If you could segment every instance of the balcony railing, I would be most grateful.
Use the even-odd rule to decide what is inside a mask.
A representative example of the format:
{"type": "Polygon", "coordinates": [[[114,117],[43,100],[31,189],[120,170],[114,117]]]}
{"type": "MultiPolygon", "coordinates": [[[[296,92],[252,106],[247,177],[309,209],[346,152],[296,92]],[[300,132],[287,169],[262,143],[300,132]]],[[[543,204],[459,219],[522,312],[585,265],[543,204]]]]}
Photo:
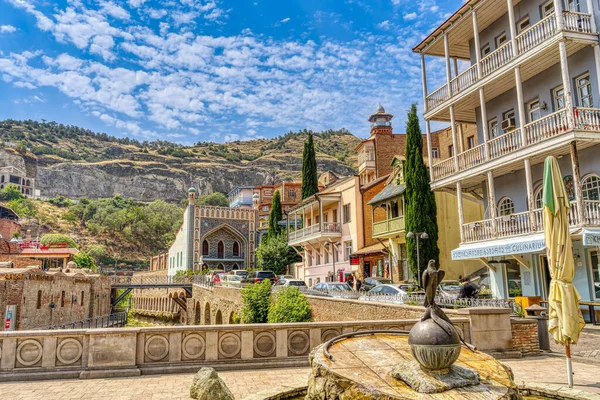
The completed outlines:
{"type": "Polygon", "coordinates": [[[305,238],[320,234],[341,234],[341,224],[336,222],[331,222],[329,223],[323,223],[322,230],[320,224],[317,224],[293,231],[290,231],[288,235],[288,241],[296,241],[305,238]]]}
{"type": "MultiPolygon", "coordinates": [[[[527,212],[515,213],[509,215],[496,217],[495,221],[496,225],[495,231],[491,219],[468,223],[462,225],[463,239],[463,243],[475,242],[543,232],[543,209],[535,209],[531,213],[527,212]]],[[[596,226],[600,225],[600,201],[584,200],[586,225],[596,226]]],[[[576,202],[572,201],[568,216],[570,226],[573,227],[580,225],[578,215],[576,202]]]]}
{"type": "Polygon", "coordinates": [[[492,139],[485,143],[457,155],[458,161],[458,170],[456,170],[454,156],[432,165],[433,181],[437,181],[484,163],[516,152],[527,146],[543,142],[573,130],[592,132],[600,132],[600,109],[584,108],[574,108],[572,118],[569,118],[567,110],[563,109],[527,124],[523,127],[526,143],[523,143],[522,130],[518,128],[492,139]],[[486,144],[490,148],[487,155],[485,150],[486,144]]]}
{"type": "MultiPolygon", "coordinates": [[[[480,60],[481,77],[478,77],[476,63],[455,78],[450,81],[450,85],[446,84],[436,90],[427,96],[426,101],[427,111],[431,111],[449,99],[473,86],[482,79],[492,74],[508,64],[514,59],[532,51],[536,51],[536,48],[546,42],[558,32],[556,15],[552,14],[525,30],[515,37],[516,52],[513,51],[512,40],[506,43],[480,60]]],[[[564,11],[563,16],[563,31],[593,34],[590,14],[571,12],[564,11]]]]}
{"type": "Polygon", "coordinates": [[[373,236],[379,236],[391,233],[400,232],[405,229],[405,221],[404,216],[394,218],[390,219],[379,222],[373,222],[373,236]]]}

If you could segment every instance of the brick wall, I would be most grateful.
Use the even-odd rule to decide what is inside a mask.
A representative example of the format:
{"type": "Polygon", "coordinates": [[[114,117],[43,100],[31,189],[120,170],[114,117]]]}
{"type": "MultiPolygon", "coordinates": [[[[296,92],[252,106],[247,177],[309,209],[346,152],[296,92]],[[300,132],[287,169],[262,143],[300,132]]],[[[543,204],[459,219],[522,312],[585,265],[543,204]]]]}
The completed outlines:
{"type": "Polygon", "coordinates": [[[537,325],[537,321],[529,319],[518,319],[515,318],[511,319],[512,335],[512,349],[519,351],[524,355],[534,355],[540,353],[537,325]]]}
{"type": "Polygon", "coordinates": [[[0,219],[0,233],[1,237],[7,240],[11,239],[13,234],[17,232],[20,232],[22,228],[20,224],[12,220],[6,219],[0,219]]]}
{"type": "MultiPolygon", "coordinates": [[[[443,160],[450,157],[449,146],[453,144],[451,128],[446,128],[438,131],[432,132],[432,138],[436,138],[437,145],[432,143],[432,147],[439,147],[438,148],[439,156],[439,160],[443,160]]],[[[464,152],[468,149],[468,138],[473,136],[474,142],[474,146],[478,145],[476,125],[472,124],[460,124],[460,128],[457,125],[457,140],[460,142],[461,138],[460,129],[462,130],[462,146],[464,152]]],[[[460,151],[460,148],[454,149],[455,155],[460,151]]]]}
{"type": "Polygon", "coordinates": [[[164,253],[153,257],[151,257],[150,262],[150,271],[154,271],[167,270],[168,268],[168,253],[164,253]]]}

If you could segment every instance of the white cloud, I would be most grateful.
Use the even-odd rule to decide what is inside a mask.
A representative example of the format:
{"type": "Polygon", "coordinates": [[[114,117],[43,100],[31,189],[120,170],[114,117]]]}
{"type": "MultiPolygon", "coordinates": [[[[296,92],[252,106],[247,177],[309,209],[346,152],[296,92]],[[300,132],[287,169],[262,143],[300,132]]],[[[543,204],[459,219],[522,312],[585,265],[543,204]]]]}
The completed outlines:
{"type": "Polygon", "coordinates": [[[137,8],[141,6],[147,0],[128,0],[128,4],[133,8],[137,8]]]}
{"type": "Polygon", "coordinates": [[[376,25],[380,28],[386,30],[390,28],[390,24],[389,20],[386,20],[376,25]]]}
{"type": "Polygon", "coordinates": [[[417,17],[417,13],[415,12],[411,12],[413,13],[408,13],[403,15],[403,19],[406,21],[408,21],[415,20],[417,17]]]}
{"type": "Polygon", "coordinates": [[[11,25],[0,25],[0,34],[5,33],[12,33],[16,32],[16,30],[18,29],[11,25]]]}
{"type": "Polygon", "coordinates": [[[283,23],[286,23],[290,21],[290,18],[288,17],[283,19],[279,22],[283,23]]]}

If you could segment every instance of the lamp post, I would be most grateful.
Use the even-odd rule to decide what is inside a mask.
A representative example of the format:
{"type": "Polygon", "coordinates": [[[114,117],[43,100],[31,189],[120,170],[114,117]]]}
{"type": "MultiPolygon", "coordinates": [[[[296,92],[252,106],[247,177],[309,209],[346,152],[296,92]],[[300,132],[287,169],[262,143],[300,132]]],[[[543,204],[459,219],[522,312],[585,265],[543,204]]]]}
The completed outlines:
{"type": "Polygon", "coordinates": [[[337,249],[335,248],[336,244],[333,242],[329,242],[330,248],[331,248],[332,260],[333,271],[332,282],[335,282],[336,280],[336,275],[335,266],[337,249]]]}
{"type": "Polygon", "coordinates": [[[417,261],[417,277],[419,286],[422,287],[421,277],[420,262],[420,254],[419,245],[420,239],[424,240],[429,238],[427,233],[425,232],[408,232],[406,236],[410,238],[416,237],[417,261]]]}

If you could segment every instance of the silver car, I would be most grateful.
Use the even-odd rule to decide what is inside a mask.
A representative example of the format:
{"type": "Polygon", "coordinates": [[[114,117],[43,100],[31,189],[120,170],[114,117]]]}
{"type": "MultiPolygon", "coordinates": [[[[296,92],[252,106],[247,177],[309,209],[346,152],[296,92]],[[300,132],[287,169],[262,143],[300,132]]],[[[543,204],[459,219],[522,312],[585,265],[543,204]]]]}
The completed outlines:
{"type": "Polygon", "coordinates": [[[242,282],[244,278],[244,276],[240,275],[232,275],[228,274],[223,276],[221,283],[222,286],[239,288],[242,286],[242,282]]]}

